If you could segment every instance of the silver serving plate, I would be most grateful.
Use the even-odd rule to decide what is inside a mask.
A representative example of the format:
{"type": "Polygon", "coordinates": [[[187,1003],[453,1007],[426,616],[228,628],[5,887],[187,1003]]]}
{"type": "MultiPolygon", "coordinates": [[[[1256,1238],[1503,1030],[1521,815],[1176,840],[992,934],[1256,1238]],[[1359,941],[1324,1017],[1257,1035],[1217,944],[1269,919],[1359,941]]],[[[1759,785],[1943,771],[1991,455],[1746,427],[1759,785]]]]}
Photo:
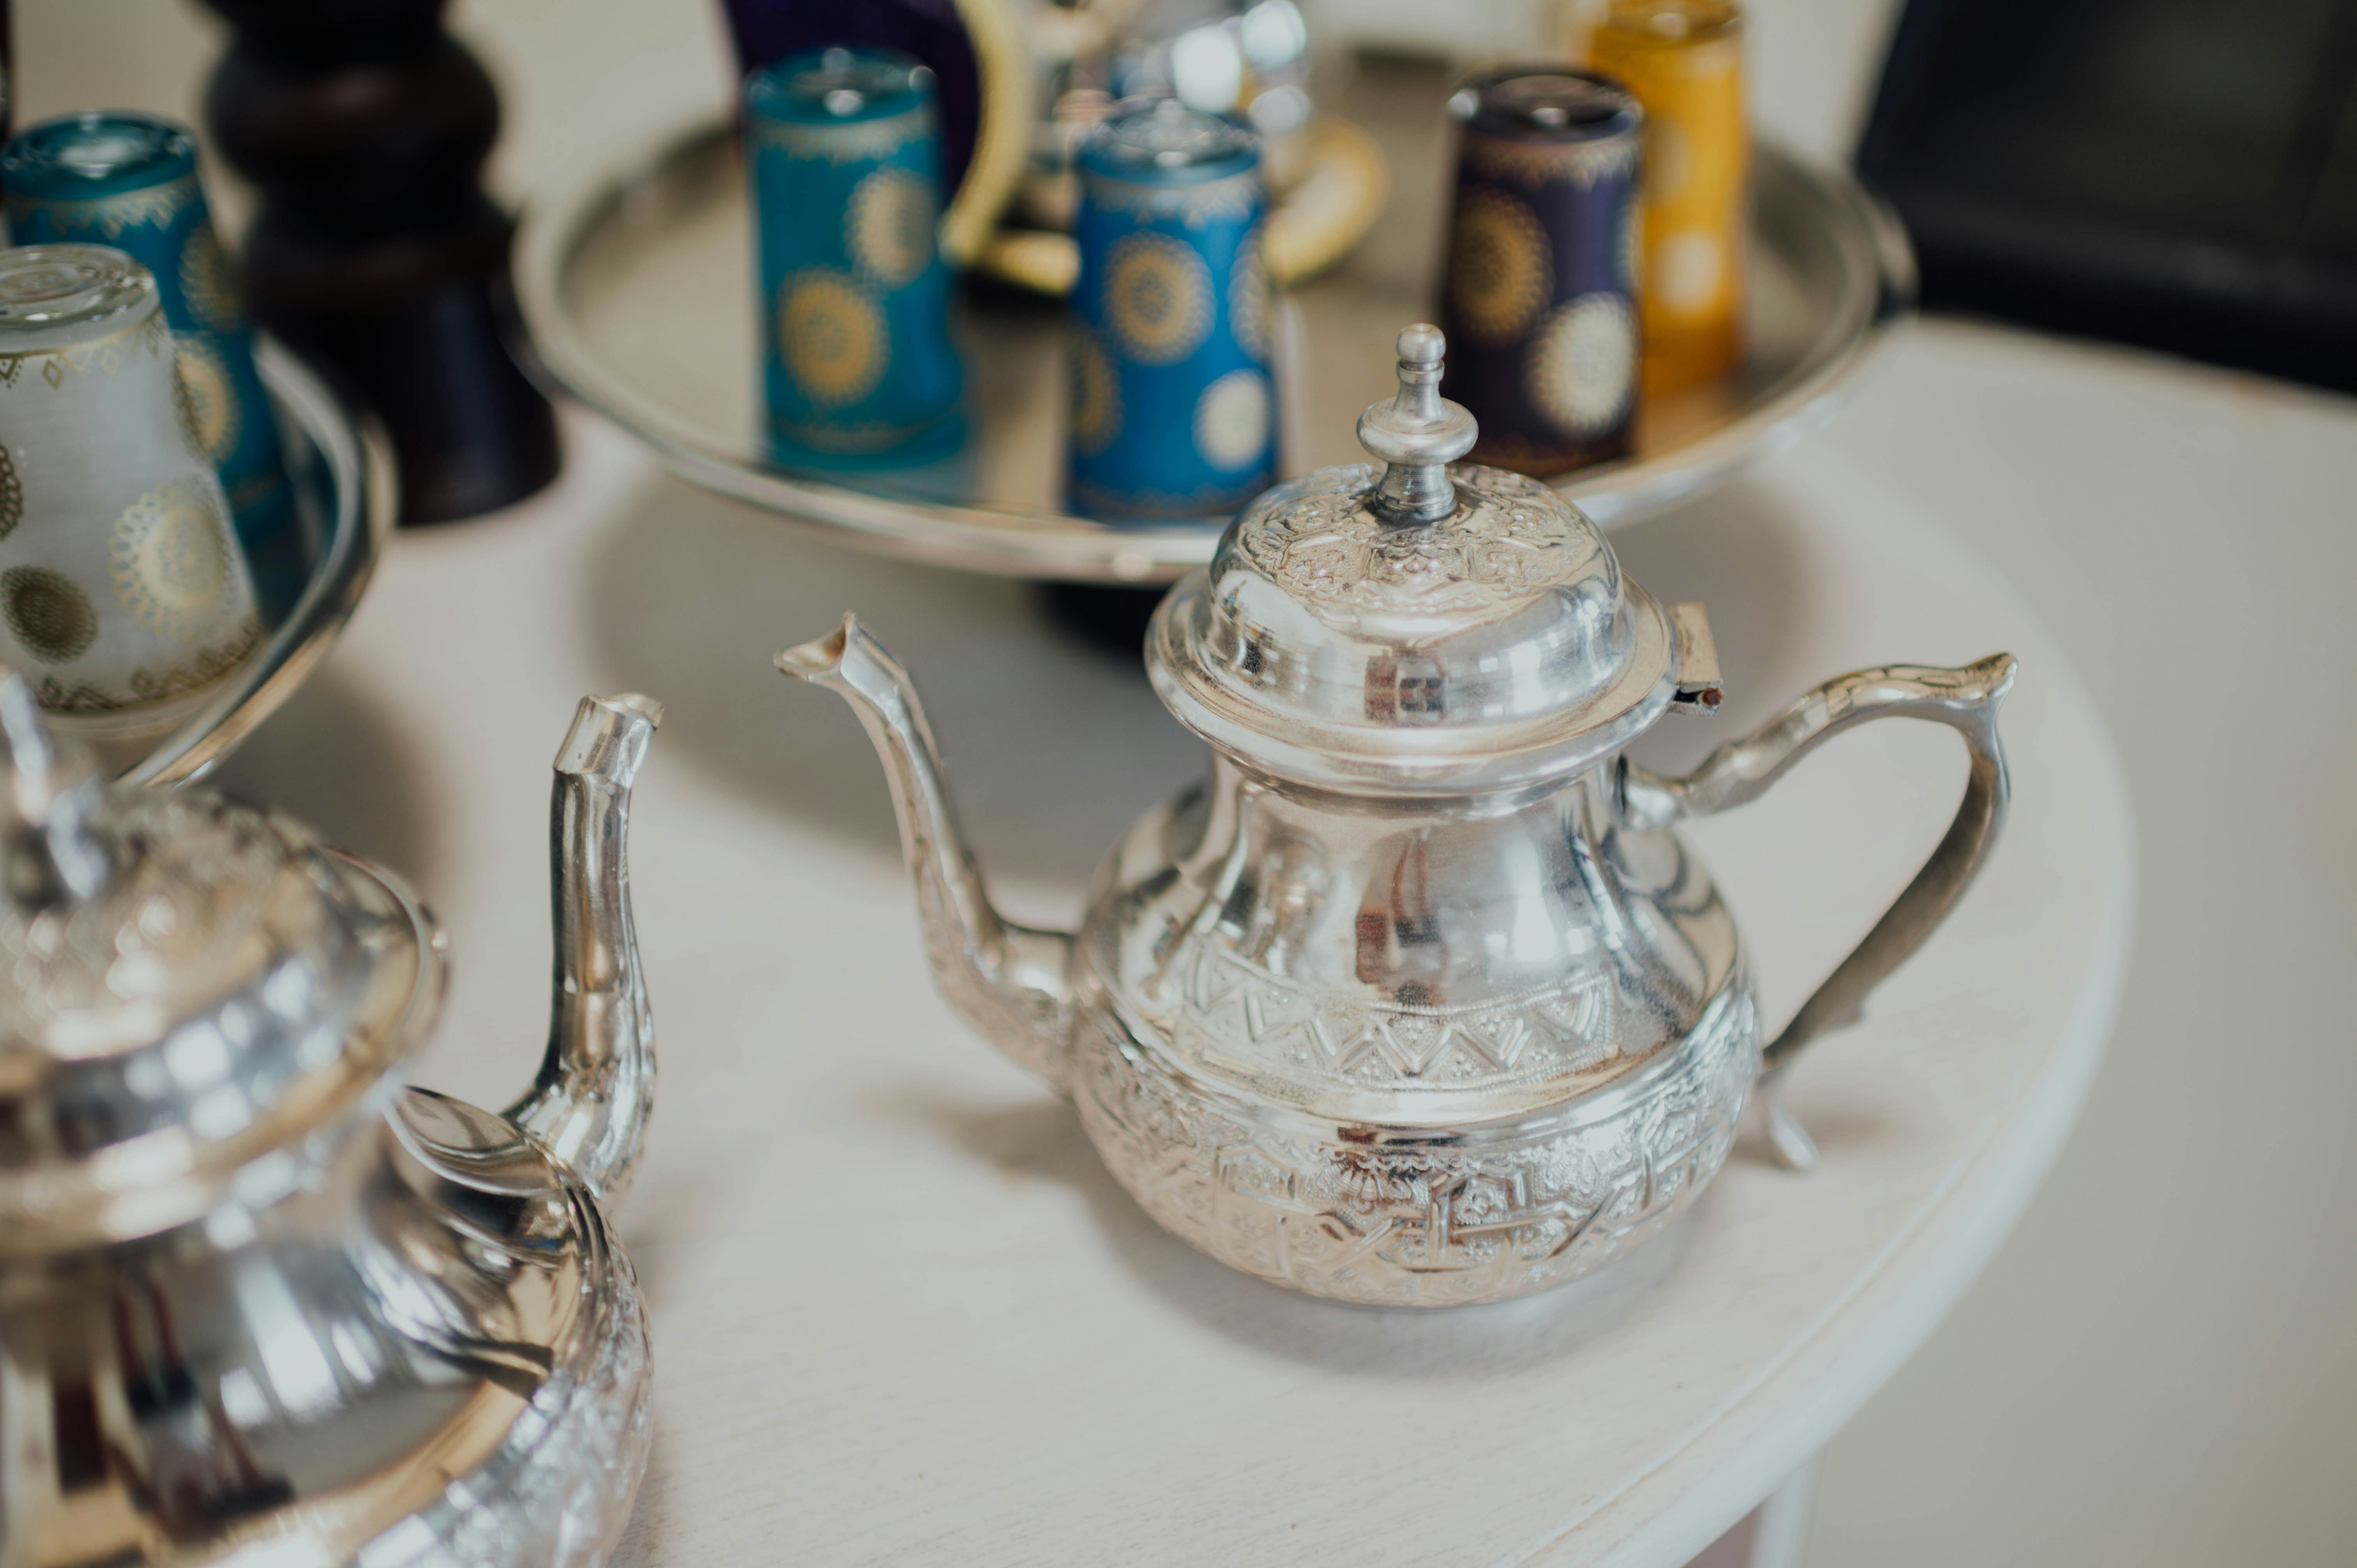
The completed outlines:
{"type": "Polygon", "coordinates": [[[165,708],[122,716],[48,715],[51,729],[88,744],[125,784],[173,786],[202,777],[289,697],[316,669],[360,602],[393,520],[396,495],[392,457],[381,434],[356,419],[350,406],[283,348],[264,340],[257,345],[258,369],[281,416],[290,472],[296,492],[306,585],[261,646],[207,692],[165,708]]]}
{"type": "MultiPolygon", "coordinates": [[[[972,435],[962,460],[920,473],[816,474],[776,466],[760,450],[757,383],[759,347],[744,176],[729,127],[707,124],[679,135],[649,158],[595,174],[529,212],[518,245],[515,282],[547,378],[640,440],[683,478],[871,550],[1011,576],[1141,583],[1168,581],[1210,560],[1224,518],[1199,526],[1131,528],[1092,523],[1060,510],[1064,373],[1060,313],[1034,300],[968,300],[963,313],[972,435]]],[[[1848,177],[1769,144],[1757,157],[1751,354],[1729,383],[1648,403],[1635,458],[1568,476],[1555,487],[1608,528],[1651,515],[1819,427],[1858,385],[1858,372],[1914,304],[1913,258],[1894,218],[1848,177]]],[[[1278,360],[1287,476],[1354,458],[1349,433],[1358,409],[1391,381],[1390,332],[1429,308],[1442,232],[1441,76],[1362,86],[1339,104],[1372,132],[1395,171],[1389,210],[1350,263],[1286,295],[1278,360]]]]}

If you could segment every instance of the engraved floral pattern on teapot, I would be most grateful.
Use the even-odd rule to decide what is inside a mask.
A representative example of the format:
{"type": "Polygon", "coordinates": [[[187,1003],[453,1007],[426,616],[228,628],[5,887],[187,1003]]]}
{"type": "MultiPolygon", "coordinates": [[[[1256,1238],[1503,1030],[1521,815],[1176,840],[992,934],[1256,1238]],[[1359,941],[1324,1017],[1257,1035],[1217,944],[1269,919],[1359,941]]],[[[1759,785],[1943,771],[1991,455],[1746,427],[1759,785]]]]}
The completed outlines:
{"type": "Polygon", "coordinates": [[[1237,544],[1250,561],[1315,609],[1330,612],[1363,609],[1446,615],[1480,608],[1576,581],[1595,565],[1599,542],[1590,531],[1570,525],[1550,493],[1534,482],[1497,469],[1468,469],[1508,502],[1449,528],[1390,528],[1366,508],[1362,497],[1378,470],[1363,466],[1327,470],[1275,489],[1245,510],[1238,523],[1237,544]],[[1528,504],[1512,504],[1516,492],[1526,489],[1528,504]]]}

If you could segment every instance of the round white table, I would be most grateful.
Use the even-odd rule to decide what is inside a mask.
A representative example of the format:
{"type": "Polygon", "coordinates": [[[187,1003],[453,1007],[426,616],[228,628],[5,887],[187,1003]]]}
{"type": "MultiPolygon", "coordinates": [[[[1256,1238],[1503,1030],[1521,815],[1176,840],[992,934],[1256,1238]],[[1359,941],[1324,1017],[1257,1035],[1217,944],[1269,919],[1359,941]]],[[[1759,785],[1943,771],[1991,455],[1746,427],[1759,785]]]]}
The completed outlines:
{"type": "MultiPolygon", "coordinates": [[[[582,692],[646,690],[668,710],[636,807],[632,873],[664,1054],[651,1155],[620,1225],[652,1303],[658,1440],[622,1563],[1286,1564],[1684,1563],[1792,1476],[1931,1329],[2032,1197],[2098,1063],[2129,947],[2134,860],[2126,795],[2099,716],[2047,633],[1971,550],[1815,446],[1618,540],[1625,562],[1655,595],[1708,602],[1730,693],[1717,720],[1669,719],[1639,755],[1683,764],[1831,673],[1876,661],[1960,662],[2004,647],[2023,660],[2003,725],[2017,785],[2013,814],[1986,874],[1924,952],[1871,999],[1864,1024],[1813,1047],[1791,1094],[1825,1156],[1806,1177],[1772,1166],[1750,1137],[1687,1219],[1615,1273],[1517,1304],[1431,1314],[1382,1313],[1311,1301],[1228,1272],[1157,1230],[1102,1171],[1071,1112],[957,1025],[928,981],[877,762],[839,702],[780,679],[768,657],[856,608],[914,670],[932,705],[968,826],[1008,907],[1030,918],[1071,918],[1093,860],[1131,817],[1200,768],[1200,749],[1156,704],[1135,662],[1085,647],[1042,618],[1028,587],[855,557],[662,477],[618,436],[576,418],[560,486],[505,517],[397,538],[369,600],[327,669],[221,774],[414,878],[450,928],[457,983],[419,1080],[499,1105],[529,1077],[545,1026],[547,762],[582,692]]],[[[1866,927],[1947,824],[1964,769],[1953,736],[1930,725],[1875,725],[1825,749],[1758,806],[1691,830],[1746,926],[1772,1026],[1866,927]]]]}

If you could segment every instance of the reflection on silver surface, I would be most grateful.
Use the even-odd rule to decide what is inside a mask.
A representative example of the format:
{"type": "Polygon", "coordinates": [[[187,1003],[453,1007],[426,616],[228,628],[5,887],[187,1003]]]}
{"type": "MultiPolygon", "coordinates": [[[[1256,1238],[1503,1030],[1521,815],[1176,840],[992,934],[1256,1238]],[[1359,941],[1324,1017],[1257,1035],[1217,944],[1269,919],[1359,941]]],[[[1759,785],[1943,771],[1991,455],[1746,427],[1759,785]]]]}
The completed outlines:
{"type": "MultiPolygon", "coordinates": [[[[938,982],[974,1026],[1068,1095],[1113,1173],[1164,1226],[1234,1267],[1315,1294],[1382,1305],[1495,1301],[1578,1277],[1653,1234],[1716,1174],[1761,1065],[1760,1024],[1742,944],[1717,889],[1671,824],[1754,799],[1818,742],[1870,717],[1927,717],[1962,731],[1974,757],[1966,800],[1931,863],[1767,1051],[1770,1079],[1926,939],[1980,865],[2001,819],[2007,786],[1994,718],[2014,672],[2004,654],[1962,671],[1892,667],[1837,678],[1682,779],[1659,779],[1624,762],[1621,747],[1666,712],[1707,712],[1719,675],[1700,606],[1661,607],[1621,573],[1610,549],[1581,513],[1526,479],[1447,461],[1471,445],[1471,417],[1434,394],[1440,334],[1422,326],[1400,335],[1400,395],[1361,417],[1365,444],[1388,465],[1329,470],[1270,491],[1228,531],[1211,564],[1166,598],[1147,640],[1148,672],[1171,712],[1211,745],[1211,777],[1142,819],[1103,864],[1077,935],[1020,928],[995,912],[951,813],[937,750],[908,675],[856,621],[777,658],[783,672],[834,688],[855,706],[885,762],[938,982]]],[[[1775,1145],[1796,1165],[1813,1157],[1803,1132],[1775,1112],[1775,1145]]]]}
{"type": "Polygon", "coordinates": [[[596,1564],[617,1539],[646,1459],[647,1342],[637,1287],[597,1202],[623,1188],[643,1129],[653,1061],[621,855],[628,795],[655,715],[645,698],[586,701],[559,757],[554,828],[560,948],[549,1066],[527,1105],[545,1143],[507,1120],[421,1090],[402,1094],[392,1072],[429,1029],[442,993],[443,938],[414,897],[387,875],[322,847],[295,824],[197,790],[110,789],[86,751],[53,741],[20,678],[0,672],[0,791],[7,803],[0,875],[0,1561],[28,1565],[212,1562],[241,1550],[303,1563],[596,1564]]]}
{"type": "Polygon", "coordinates": [[[619,1204],[627,1194],[651,1108],[654,1035],[628,893],[626,851],[631,784],[643,763],[662,709],[650,699],[636,695],[584,699],[555,763],[551,815],[555,976],[550,1041],[534,1089],[506,1112],[511,1122],[533,1134],[608,1203],[619,1204]]]}
{"type": "MultiPolygon", "coordinates": [[[[1037,304],[975,306],[963,319],[974,435],[961,459],[921,472],[814,473],[785,470],[766,460],[757,432],[754,305],[741,169],[729,129],[689,130],[655,153],[534,203],[518,240],[517,292],[546,375],[637,438],[683,477],[866,548],[968,569],[1033,577],[1166,583],[1211,559],[1217,526],[1114,528],[1064,514],[1058,493],[1066,394],[1061,317],[1037,304]]],[[[1652,514],[1818,427],[1853,390],[1878,346],[1912,311],[1913,267],[1903,235],[1874,200],[1846,177],[1770,145],[1759,149],[1752,352],[1731,382],[1648,404],[1634,459],[1567,475],[1556,489],[1608,527],[1652,514]]],[[[1348,420],[1386,374],[1381,344],[1399,320],[1428,306],[1442,182],[1426,171],[1444,145],[1438,113],[1446,81],[1435,70],[1361,71],[1340,107],[1375,136],[1395,172],[1390,207],[1374,232],[1342,269],[1288,294],[1291,343],[1276,355],[1286,428],[1308,433],[1287,457],[1291,473],[1349,460],[1348,420]]]]}

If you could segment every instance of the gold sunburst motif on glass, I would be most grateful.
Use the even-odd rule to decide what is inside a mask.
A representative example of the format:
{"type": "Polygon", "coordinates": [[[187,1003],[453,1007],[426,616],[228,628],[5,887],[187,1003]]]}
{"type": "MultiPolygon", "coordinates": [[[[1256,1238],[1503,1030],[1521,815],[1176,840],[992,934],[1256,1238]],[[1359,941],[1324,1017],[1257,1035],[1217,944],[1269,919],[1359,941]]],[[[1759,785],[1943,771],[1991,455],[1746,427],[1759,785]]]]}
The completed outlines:
{"type": "Polygon", "coordinates": [[[1076,450],[1089,456],[1106,449],[1120,434],[1124,416],[1119,381],[1111,360],[1093,335],[1075,327],[1070,339],[1071,400],[1071,440],[1076,450]]]}
{"type": "Polygon", "coordinates": [[[178,273],[182,293],[199,325],[214,331],[231,331],[242,325],[234,278],[211,222],[208,220],[192,227],[178,257],[178,273]]]}
{"type": "Polygon", "coordinates": [[[242,428],[242,414],[233,392],[227,366],[217,346],[188,335],[176,340],[174,397],[185,442],[192,456],[217,467],[234,450],[242,428]]]}
{"type": "Polygon", "coordinates": [[[188,643],[216,630],[221,613],[228,607],[236,562],[227,524],[206,485],[192,478],[167,481],[141,497],[114,523],[109,542],[109,569],[116,598],[141,626],[175,642],[188,643]]]}
{"type": "Polygon", "coordinates": [[[47,663],[66,663],[86,651],[95,639],[99,627],[97,611],[89,596],[73,580],[56,571],[40,566],[16,566],[0,574],[0,615],[27,653],[47,663]]]}
{"type": "Polygon", "coordinates": [[[1523,202],[1502,192],[1476,187],[1462,193],[1454,226],[1448,271],[1448,292],[1463,331],[1476,342],[1493,345],[1512,344],[1526,333],[1546,307],[1553,289],[1554,265],[1551,246],[1544,228],[1523,202]]]}
{"type": "Polygon", "coordinates": [[[1635,320],[1628,301],[1618,294],[1594,293],[1579,296],[1553,312],[1532,342],[1525,364],[1527,388],[1534,401],[1552,423],[1568,434],[1586,437],[1610,429],[1627,412],[1634,395],[1637,352],[1635,320]]]}
{"type": "Polygon", "coordinates": [[[1213,316],[1212,287],[1209,267],[1191,246],[1160,234],[1135,231],[1116,242],[1110,252],[1103,290],[1104,325],[1126,356],[1145,364],[1160,365],[1179,361],[1201,344],[1210,331],[1213,316]]]}
{"type": "Polygon", "coordinates": [[[158,671],[145,668],[133,670],[127,682],[141,702],[161,701],[203,687],[240,663],[261,639],[263,630],[258,618],[248,612],[229,624],[219,640],[193,649],[179,663],[158,671]]]}
{"type": "Polygon", "coordinates": [[[872,171],[855,186],[845,213],[846,250],[858,268],[883,287],[896,289],[910,284],[925,270],[935,252],[938,209],[932,188],[922,177],[909,169],[888,166],[872,171]]]}
{"type": "Polygon", "coordinates": [[[784,366],[799,389],[814,403],[823,405],[847,405],[870,393],[881,378],[889,351],[888,327],[877,302],[851,278],[832,269],[813,268],[791,275],[780,287],[776,316],[778,345],[784,366]]]}
{"type": "Polygon", "coordinates": [[[1254,369],[1232,371],[1214,380],[1199,399],[1192,417],[1193,435],[1196,451],[1212,468],[1232,474],[1249,468],[1267,451],[1270,434],[1270,400],[1266,378],[1254,369]]]}
{"type": "Polygon", "coordinates": [[[1271,285],[1265,259],[1261,235],[1256,231],[1249,234],[1238,252],[1232,271],[1229,302],[1230,328],[1238,344],[1251,359],[1265,365],[1270,360],[1272,338],[1271,319],[1272,312],[1271,285]]]}

